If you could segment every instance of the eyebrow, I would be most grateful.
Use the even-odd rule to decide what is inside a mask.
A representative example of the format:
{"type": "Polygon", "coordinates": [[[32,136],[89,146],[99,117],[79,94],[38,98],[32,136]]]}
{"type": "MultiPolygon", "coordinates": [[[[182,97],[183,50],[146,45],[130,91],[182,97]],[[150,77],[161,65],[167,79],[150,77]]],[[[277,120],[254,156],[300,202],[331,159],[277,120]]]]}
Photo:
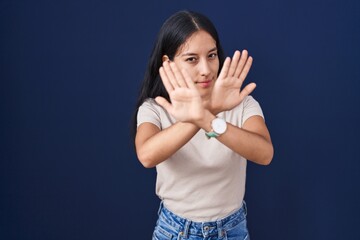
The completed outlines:
{"type": "MultiPolygon", "coordinates": [[[[181,56],[189,56],[198,55],[196,53],[192,53],[191,52],[187,53],[181,54],[181,56]]],[[[209,53],[217,50],[217,47],[215,47],[213,48],[208,51],[209,53]]]]}

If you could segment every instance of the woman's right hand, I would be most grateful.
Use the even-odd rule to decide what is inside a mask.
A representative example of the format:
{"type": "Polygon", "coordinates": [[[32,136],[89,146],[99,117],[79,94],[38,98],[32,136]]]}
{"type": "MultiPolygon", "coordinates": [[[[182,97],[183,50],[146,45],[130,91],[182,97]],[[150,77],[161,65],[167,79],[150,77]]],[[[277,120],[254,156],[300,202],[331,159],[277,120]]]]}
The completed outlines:
{"type": "Polygon", "coordinates": [[[171,102],[170,104],[165,98],[159,96],[154,99],[160,105],[178,121],[185,122],[189,122],[193,123],[199,120],[203,117],[205,110],[202,101],[201,97],[196,87],[191,78],[185,70],[181,71],[177,68],[176,64],[172,62],[165,61],[159,71],[161,78],[166,89],[169,95],[171,102]]]}

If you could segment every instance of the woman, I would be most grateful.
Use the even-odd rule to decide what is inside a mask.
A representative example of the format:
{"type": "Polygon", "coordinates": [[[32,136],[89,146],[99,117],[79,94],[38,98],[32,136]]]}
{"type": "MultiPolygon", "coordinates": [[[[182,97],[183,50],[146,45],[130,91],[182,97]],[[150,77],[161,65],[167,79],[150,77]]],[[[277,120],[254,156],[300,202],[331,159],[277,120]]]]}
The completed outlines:
{"type": "Polygon", "coordinates": [[[153,239],[249,239],[246,223],[246,206],[243,200],[245,189],[246,165],[247,160],[264,165],[270,164],[273,156],[273,148],[268,130],[265,124],[262,111],[258,103],[249,95],[256,87],[255,83],[250,83],[240,91],[242,85],[251,67],[252,59],[245,50],[235,52],[232,58],[225,58],[216,29],[208,18],[201,14],[188,11],[180,11],[168,18],[161,28],[150,58],[138,101],[136,112],[137,116],[135,140],[136,154],[145,168],[157,167],[156,193],[161,200],[158,219],[153,235],[153,239]]]}

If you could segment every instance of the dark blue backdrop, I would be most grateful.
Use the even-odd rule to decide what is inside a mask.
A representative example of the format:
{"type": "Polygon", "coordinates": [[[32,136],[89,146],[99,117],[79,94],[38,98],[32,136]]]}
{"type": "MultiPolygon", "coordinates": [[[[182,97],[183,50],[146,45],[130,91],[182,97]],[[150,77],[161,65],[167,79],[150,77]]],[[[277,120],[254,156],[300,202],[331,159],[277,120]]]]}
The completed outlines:
{"type": "Polygon", "coordinates": [[[72,0],[68,1],[4,1],[0,2],[0,80],[0,239],[133,239],[137,240],[150,239],[159,202],[155,195],[155,169],[144,169],[136,158],[129,135],[130,120],[138,89],[155,36],[163,21],[176,10],[185,9],[201,11],[210,17],[217,27],[227,55],[238,49],[247,48],[254,58],[254,64],[248,80],[259,84],[253,95],[262,105],[275,147],[275,154],[272,165],[265,167],[249,163],[248,169],[246,198],[249,210],[249,227],[254,240],[271,239],[357,239],[360,209],[359,104],[360,2],[356,0],[248,1],[150,1],[137,2],[72,0]]]}

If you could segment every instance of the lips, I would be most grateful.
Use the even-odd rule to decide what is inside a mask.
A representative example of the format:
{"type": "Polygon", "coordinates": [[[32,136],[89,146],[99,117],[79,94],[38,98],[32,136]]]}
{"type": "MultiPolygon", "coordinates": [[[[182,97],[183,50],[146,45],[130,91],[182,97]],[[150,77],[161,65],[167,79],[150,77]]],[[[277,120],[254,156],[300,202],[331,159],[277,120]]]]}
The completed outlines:
{"type": "Polygon", "coordinates": [[[206,80],[202,81],[197,81],[194,83],[207,83],[212,81],[210,80],[206,80]]]}
{"type": "Polygon", "coordinates": [[[212,81],[213,80],[206,80],[202,81],[196,81],[195,83],[200,86],[205,88],[210,86],[212,81]]]}

